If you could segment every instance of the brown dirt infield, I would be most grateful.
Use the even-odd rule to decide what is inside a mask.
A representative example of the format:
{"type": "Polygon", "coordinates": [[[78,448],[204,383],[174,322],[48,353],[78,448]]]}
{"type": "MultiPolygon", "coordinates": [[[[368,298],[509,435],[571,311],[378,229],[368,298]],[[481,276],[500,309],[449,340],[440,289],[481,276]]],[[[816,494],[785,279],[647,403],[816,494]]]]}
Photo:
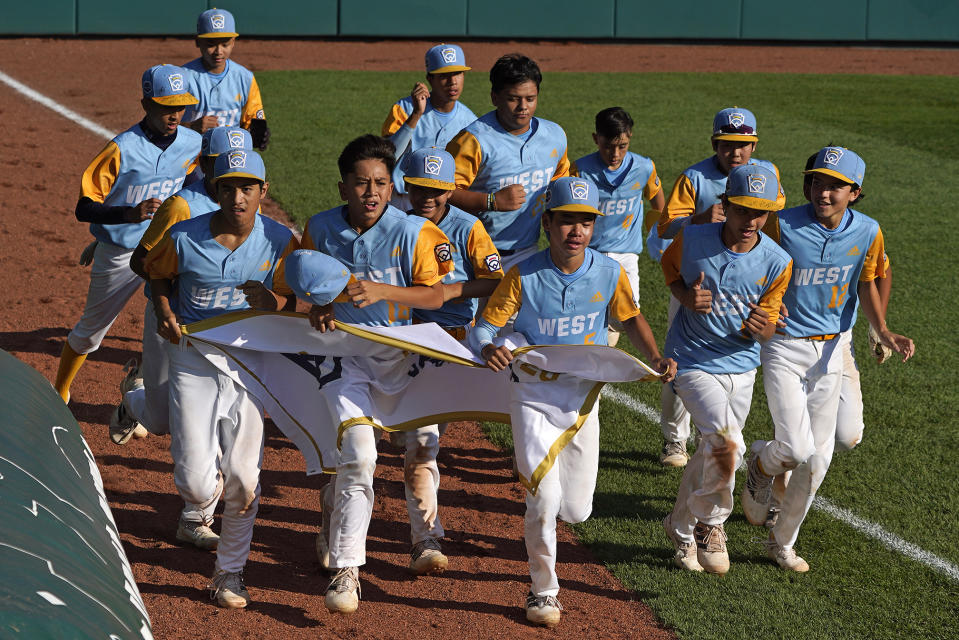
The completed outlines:
{"type": "MultiPolygon", "coordinates": [[[[369,541],[370,561],[363,571],[363,604],[353,617],[333,617],[324,609],[322,595],[328,579],[321,574],[312,548],[319,517],[318,479],[304,476],[302,456],[273,428],[268,433],[263,479],[263,497],[246,575],[253,602],[247,611],[223,611],[210,604],[204,589],[213,565],[212,555],[172,544],[179,503],[173,486],[168,437],[150,437],[118,448],[108,440],[106,424],[117,399],[122,363],[140,353],[143,300],[137,296],[120,317],[100,350],[89,358],[73,387],[72,409],[99,463],[107,494],[157,638],[253,637],[444,638],[533,637],[672,638],[636,595],[624,589],[563,526],[560,535],[558,567],[566,610],[562,625],[554,632],[527,627],[521,606],[529,582],[522,538],[523,490],[510,479],[510,461],[484,439],[475,424],[457,424],[446,433],[439,460],[443,481],[440,495],[451,568],[441,576],[413,579],[406,572],[408,541],[400,452],[384,440],[375,487],[377,499],[369,541]]],[[[53,380],[62,343],[83,307],[89,275],[75,260],[91,237],[73,215],[81,172],[105,141],[0,84],[0,115],[9,128],[0,162],[0,195],[5,208],[0,226],[0,273],[7,282],[6,307],[0,315],[0,345],[53,380]]],[[[929,74],[957,75],[959,50],[597,44],[538,42],[470,42],[466,46],[473,67],[485,70],[500,53],[522,49],[549,71],[752,71],[929,74]]],[[[182,62],[193,58],[196,50],[188,39],[66,40],[31,38],[0,40],[0,70],[111,130],[120,131],[139,118],[137,81],[142,70],[158,62],[182,62]]],[[[418,70],[429,42],[297,41],[245,40],[237,58],[253,70],[306,68],[418,70]]],[[[669,549],[663,539],[663,563],[669,562],[669,549]]]]}

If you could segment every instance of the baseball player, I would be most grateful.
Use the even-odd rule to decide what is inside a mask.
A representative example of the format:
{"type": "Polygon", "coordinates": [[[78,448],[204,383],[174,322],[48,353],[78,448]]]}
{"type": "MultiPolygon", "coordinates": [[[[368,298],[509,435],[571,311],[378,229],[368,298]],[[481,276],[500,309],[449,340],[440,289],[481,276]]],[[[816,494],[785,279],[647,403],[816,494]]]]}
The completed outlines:
{"type": "Polygon", "coordinates": [[[500,57],[490,70],[491,99],[495,109],[476,120],[453,138],[446,147],[456,162],[456,189],[450,197],[451,204],[480,218],[502,257],[504,270],[536,253],[545,193],[550,182],[568,174],[567,137],[561,126],[535,116],[542,75],[538,65],[528,57],[515,53],[500,57]]]}
{"type": "MultiPolygon", "coordinates": [[[[672,239],[684,225],[723,221],[723,211],[720,198],[725,189],[727,176],[733,168],[746,164],[766,166],[778,176],[778,169],[771,163],[751,157],[759,138],[756,117],[747,109],[733,107],[720,110],[713,119],[713,131],[711,139],[714,155],[684,170],[677,180],[668,198],[658,224],[658,236],[663,239],[672,239]]],[[[689,415],[669,385],[664,385],[661,398],[661,423],[664,439],[660,460],[664,466],[683,467],[688,459],[686,444],[690,434],[689,415]]],[[[670,325],[679,307],[678,301],[671,296],[668,317],[670,325]]],[[[780,194],[780,205],[785,206],[785,194],[780,194]]]]}
{"type": "Polygon", "coordinates": [[[742,430],[749,412],[756,369],[759,365],[760,343],[770,339],[775,329],[783,296],[792,272],[792,259],[771,239],[760,232],[770,212],[778,209],[779,185],[775,173],[763,166],[738,166],[730,172],[723,197],[725,221],[682,228],[664,254],[661,263],[670,290],[682,305],[670,326],[664,352],[677,362],[677,375],[673,385],[701,434],[700,444],[685,468],[673,511],[664,520],[664,527],[675,548],[674,562],[683,569],[723,574],[730,570],[724,525],[732,511],[735,474],[745,451],[742,430]]]}
{"type": "Polygon", "coordinates": [[[162,200],[180,189],[186,176],[193,168],[200,149],[200,135],[179,125],[186,106],[197,102],[188,90],[187,72],[173,65],[157,65],[144,72],[141,80],[145,118],[110,141],[90,164],[82,175],[80,196],[75,210],[78,221],[90,223],[90,231],[97,241],[94,254],[90,285],[83,314],[64,344],[54,386],[65,402],[69,402],[71,383],[88,355],[97,349],[117,316],[142,283],[129,266],[131,254],[162,200]]]}
{"type": "MultiPolygon", "coordinates": [[[[358,279],[347,284],[346,295],[327,306],[314,305],[309,313],[312,325],[321,331],[335,329],[335,320],[370,326],[391,326],[411,324],[411,308],[438,308],[444,303],[443,277],[452,270],[450,240],[429,219],[408,215],[388,204],[391,196],[395,149],[389,140],[368,134],[348,143],[337,161],[342,180],[338,188],[347,205],[319,213],[309,219],[302,237],[303,249],[317,250],[338,259],[358,279]]],[[[365,564],[366,535],[372,513],[373,495],[372,481],[376,463],[376,426],[368,416],[372,414],[372,387],[398,393],[409,381],[409,356],[398,352],[394,358],[382,360],[356,357],[342,360],[340,378],[327,382],[323,390],[336,399],[331,405],[331,430],[350,423],[340,434],[341,453],[335,478],[323,492],[323,529],[316,545],[322,560],[328,548],[328,567],[336,572],[326,591],[325,606],[333,613],[353,613],[359,606],[359,566],[365,564]]],[[[431,546],[421,545],[423,552],[431,546]]]]}
{"type": "Polygon", "coordinates": [[[916,351],[911,339],[889,331],[882,316],[875,279],[883,271],[884,241],[878,222],[849,207],[859,198],[866,165],[853,150],[827,146],[818,153],[812,169],[811,203],[780,212],[770,227],[770,234],[794,260],[792,279],[783,301],[790,313],[785,328],[762,346],[761,356],[766,394],[775,428],[775,440],[753,442],[742,499],[744,514],[752,524],[763,525],[768,515],[772,476],[793,470],[782,502],[782,509],[766,543],[768,555],[785,569],[804,573],[810,566],[794,550],[800,527],[830,464],[835,442],[842,369],[842,354],[859,304],[884,344],[907,359],[916,351]]]}
{"type": "Polygon", "coordinates": [[[202,55],[183,66],[191,72],[191,90],[197,97],[198,103],[187,110],[184,119],[185,125],[201,133],[212,127],[223,126],[239,126],[250,131],[255,147],[261,151],[266,150],[270,137],[259,88],[253,73],[230,59],[238,36],[233,15],[229,11],[214,8],[201,13],[198,18],[195,42],[202,55]]]}
{"type": "Polygon", "coordinates": [[[459,100],[463,90],[466,71],[470,70],[461,47],[451,44],[440,44],[428,50],[425,57],[427,83],[417,82],[408,96],[401,99],[394,104],[382,127],[382,135],[389,138],[396,148],[397,165],[393,175],[394,189],[391,204],[403,211],[410,209],[403,177],[403,162],[410,152],[426,147],[445,148],[452,137],[476,119],[475,114],[459,100]]]}
{"type": "MultiPolygon", "coordinates": [[[[492,340],[515,312],[514,328],[532,345],[567,344],[605,344],[608,315],[620,320],[629,339],[649,360],[654,368],[665,373],[665,381],[674,378],[676,362],[661,357],[652,332],[635,302],[624,268],[617,262],[589,248],[595,218],[601,215],[597,187],[585,179],[564,177],[550,184],[542,224],[549,238],[549,248],[510,268],[469,335],[469,345],[495,372],[508,367],[513,355],[507,348],[494,346],[492,340]]],[[[556,516],[570,522],[583,522],[590,514],[598,467],[599,443],[598,404],[594,403],[584,423],[567,445],[558,452],[555,463],[540,482],[536,494],[527,491],[524,533],[532,583],[525,607],[528,621],[553,628],[560,620],[562,608],[557,598],[559,587],[556,571],[556,516]]],[[[535,405],[523,405],[524,387],[532,383],[531,374],[522,367],[512,368],[511,405],[524,407],[513,412],[512,426],[515,442],[525,441],[515,436],[528,422],[540,419],[535,405]]],[[[563,374],[558,374],[554,384],[563,384],[563,374]]]]}
{"type": "MultiPolygon", "coordinates": [[[[571,166],[570,174],[588,179],[599,188],[600,208],[604,215],[596,219],[590,247],[617,261],[625,269],[637,306],[639,287],[638,254],[642,252],[644,238],[643,199],[649,200],[653,209],[658,212],[664,208],[665,200],[655,166],[651,159],[629,151],[634,122],[622,107],[610,107],[596,114],[593,138],[598,150],[575,161],[571,166]]],[[[615,346],[619,338],[616,321],[609,331],[609,346],[615,346]]]]}
{"type": "Polygon", "coordinates": [[[282,276],[283,261],[299,244],[288,228],[256,213],[268,188],[262,159],[254,151],[234,150],[217,157],[213,174],[220,208],[213,212],[176,223],[146,257],[145,268],[151,279],[158,333],[173,344],[168,344],[171,442],[175,485],[188,507],[181,516],[178,529],[212,524],[212,512],[222,491],[225,503],[210,596],[222,607],[244,608],[250,600],[242,575],[249,552],[260,493],[259,474],[264,445],[262,405],[245,389],[215,367],[182,334],[179,326],[236,310],[254,308],[264,310],[293,309],[294,299],[282,276]],[[201,516],[202,520],[184,523],[185,514],[201,516]]]}

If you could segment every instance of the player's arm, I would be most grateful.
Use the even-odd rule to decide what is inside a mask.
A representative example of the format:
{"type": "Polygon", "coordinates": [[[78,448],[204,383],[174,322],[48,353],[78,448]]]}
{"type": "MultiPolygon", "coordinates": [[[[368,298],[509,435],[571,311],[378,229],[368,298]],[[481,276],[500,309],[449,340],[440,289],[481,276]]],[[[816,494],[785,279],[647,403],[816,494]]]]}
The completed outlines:
{"type": "Polygon", "coordinates": [[[570,173],[571,165],[567,152],[564,148],[564,152],[557,163],[555,171],[550,180],[552,182],[562,177],[567,177],[573,174],[570,173]]]}
{"type": "Polygon", "coordinates": [[[474,327],[468,334],[469,345],[473,352],[485,361],[488,367],[494,371],[500,371],[505,368],[513,358],[512,353],[504,346],[494,346],[493,339],[499,331],[520,308],[522,297],[521,280],[518,267],[514,266],[500,282],[482,313],[481,317],[477,318],[474,327]]]}
{"type": "Polygon", "coordinates": [[[174,343],[178,343],[181,336],[178,320],[172,310],[170,303],[173,287],[173,281],[178,272],[178,258],[172,238],[167,234],[148,256],[145,265],[146,272],[150,279],[154,310],[157,320],[157,333],[161,336],[174,343]]]}
{"type": "Polygon", "coordinates": [[[691,283],[687,284],[681,274],[681,266],[683,246],[683,234],[681,230],[663,254],[660,264],[664,274],[665,281],[673,296],[686,308],[696,313],[707,314],[711,312],[712,292],[707,288],[703,288],[704,273],[700,272],[699,277],[691,283]]]}
{"type": "Polygon", "coordinates": [[[445,148],[454,158],[456,170],[455,175],[456,188],[450,196],[449,203],[473,214],[485,211],[515,211],[525,203],[526,197],[524,188],[520,184],[509,185],[493,193],[487,193],[469,190],[479,172],[483,159],[481,147],[477,139],[466,129],[456,135],[445,148]]]}
{"type": "Polygon", "coordinates": [[[266,151],[270,140],[271,133],[266,120],[263,104],[258,84],[253,76],[247,98],[241,115],[240,126],[249,130],[253,142],[253,146],[261,151],[266,151]]]}
{"type": "Polygon", "coordinates": [[[865,261],[858,284],[858,293],[860,304],[870,324],[877,333],[881,343],[903,356],[903,361],[908,360],[915,352],[915,347],[913,341],[905,336],[893,333],[888,329],[876,280],[885,267],[885,256],[884,241],[881,229],[877,230],[877,234],[866,255],[865,261]]]}
{"type": "Polygon", "coordinates": [[[169,229],[176,223],[190,218],[191,214],[189,206],[185,200],[181,197],[175,195],[165,199],[154,215],[147,229],[142,236],[138,245],[131,254],[130,267],[137,275],[145,280],[149,280],[144,264],[147,255],[160,241],[169,229]]]}
{"type": "Polygon", "coordinates": [[[481,222],[477,220],[470,232],[467,244],[467,254],[473,266],[474,279],[465,282],[449,283],[444,283],[444,301],[467,298],[482,298],[489,297],[495,290],[503,276],[500,256],[488,233],[483,226],[481,222]]]}
{"type": "Polygon", "coordinates": [[[648,360],[651,367],[661,373],[661,382],[670,382],[676,375],[676,362],[671,359],[662,357],[659,350],[653,333],[641,311],[634,301],[632,290],[625,270],[620,266],[617,284],[609,306],[610,315],[622,323],[624,330],[634,347],[640,351],[648,360]]]}
{"type": "Polygon", "coordinates": [[[650,159],[651,171],[647,183],[644,187],[644,197],[651,205],[644,214],[643,227],[643,232],[644,236],[649,234],[650,229],[658,222],[666,205],[666,201],[664,191],[660,180],[656,171],[655,165],[650,159]]]}
{"type": "Polygon", "coordinates": [[[765,342],[772,337],[778,324],[780,312],[783,308],[782,301],[792,274],[793,261],[791,259],[784,269],[774,280],[760,298],[758,304],[748,303],[750,314],[743,323],[742,330],[744,334],[760,342],[765,342]]]}
{"type": "Polygon", "coordinates": [[[105,225],[114,224],[137,223],[150,218],[162,202],[155,198],[147,199],[132,207],[105,205],[104,201],[111,191],[121,167],[121,156],[119,147],[111,140],[85,170],[81,179],[81,193],[74,211],[78,221],[105,225]]]}

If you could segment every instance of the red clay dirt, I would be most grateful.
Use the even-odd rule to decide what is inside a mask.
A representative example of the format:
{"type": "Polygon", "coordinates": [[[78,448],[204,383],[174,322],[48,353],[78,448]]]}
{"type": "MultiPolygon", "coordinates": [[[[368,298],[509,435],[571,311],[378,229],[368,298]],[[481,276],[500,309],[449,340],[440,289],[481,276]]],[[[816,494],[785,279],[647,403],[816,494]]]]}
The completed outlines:
{"type": "MultiPolygon", "coordinates": [[[[118,399],[122,364],[140,353],[143,300],[138,295],[119,318],[100,350],[91,356],[73,385],[71,407],[96,457],[110,503],[157,638],[243,638],[268,637],[419,638],[672,638],[635,594],[628,591],[562,526],[560,532],[558,569],[566,612],[557,631],[528,627],[521,607],[529,581],[522,536],[523,491],[511,478],[511,461],[487,442],[474,423],[456,424],[444,436],[439,463],[443,479],[440,498],[451,568],[440,576],[412,579],[407,573],[409,539],[402,485],[402,454],[384,440],[375,485],[377,498],[369,540],[370,561],[363,569],[363,603],[352,617],[330,616],[322,604],[327,577],[321,574],[312,546],[319,522],[319,478],[305,476],[302,456],[275,428],[269,429],[263,475],[263,496],[246,577],[253,601],[247,611],[222,611],[211,604],[205,590],[214,562],[211,554],[173,544],[179,502],[173,483],[168,437],[153,436],[117,448],[106,435],[109,416],[118,399]]],[[[83,309],[89,274],[76,260],[91,236],[73,215],[81,172],[105,141],[1,84],[0,115],[8,130],[0,161],[0,195],[5,206],[0,227],[0,274],[8,282],[4,311],[0,313],[0,346],[53,380],[63,340],[83,309]]],[[[959,74],[959,51],[898,49],[596,44],[537,42],[470,42],[466,46],[473,68],[486,69],[502,53],[521,49],[548,71],[754,71],[931,74],[959,74]]],[[[154,63],[192,60],[196,51],[189,39],[0,39],[0,70],[110,130],[120,131],[140,118],[137,89],[140,72],[154,63]]],[[[254,70],[308,68],[418,70],[430,42],[298,41],[244,40],[237,59],[254,70]]],[[[670,551],[664,537],[662,563],[669,563],[670,551]]],[[[283,218],[283,212],[273,205],[270,214],[283,218]]]]}

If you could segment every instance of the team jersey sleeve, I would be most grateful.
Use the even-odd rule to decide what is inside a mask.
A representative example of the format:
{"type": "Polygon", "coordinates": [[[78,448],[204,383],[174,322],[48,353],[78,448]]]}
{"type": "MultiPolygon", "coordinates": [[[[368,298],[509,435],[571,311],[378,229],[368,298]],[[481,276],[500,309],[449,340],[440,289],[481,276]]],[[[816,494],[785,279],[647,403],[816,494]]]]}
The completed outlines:
{"type": "Polygon", "coordinates": [[[482,314],[484,320],[498,327],[503,327],[516,312],[520,309],[522,297],[521,279],[518,267],[514,265],[506,274],[490,298],[482,314]]]}
{"type": "Polygon", "coordinates": [[[169,228],[178,222],[191,218],[191,209],[184,198],[174,195],[164,201],[154,215],[146,231],[142,236],[139,244],[148,251],[152,250],[160,241],[169,228]]]}
{"type": "Polygon", "coordinates": [[[447,144],[446,151],[453,156],[455,163],[455,183],[458,188],[467,189],[471,186],[477,175],[482,164],[482,152],[479,141],[468,130],[462,130],[447,144]]]}
{"type": "Polygon", "coordinates": [[[304,228],[300,241],[300,248],[304,249],[313,250],[317,250],[310,234],[310,225],[308,221],[304,228]]]}
{"type": "Polygon", "coordinates": [[[264,109],[260,92],[257,81],[252,77],[248,96],[241,117],[240,127],[249,129],[252,119],[265,119],[264,109]]]}
{"type": "Polygon", "coordinates": [[[657,230],[660,237],[664,239],[673,238],[684,223],[680,221],[695,213],[696,191],[687,175],[681,174],[677,180],[669,197],[660,218],[657,230]]]}
{"type": "Polygon", "coordinates": [[[647,201],[651,201],[662,189],[661,183],[656,170],[655,165],[652,160],[650,160],[651,172],[646,184],[644,187],[644,197],[647,201]]]}
{"type": "Polygon", "coordinates": [[[667,286],[671,284],[681,277],[681,265],[683,238],[682,229],[667,248],[663,254],[660,262],[664,275],[667,286]]]}
{"type": "Polygon", "coordinates": [[[569,172],[569,177],[580,177],[579,171],[575,161],[570,163],[569,172]]]}
{"type": "Polygon", "coordinates": [[[879,263],[879,272],[878,277],[883,278],[888,277],[888,272],[891,267],[891,260],[887,253],[883,253],[882,259],[879,263]]]}
{"type": "Polygon", "coordinates": [[[877,232],[870,247],[866,253],[864,265],[859,278],[860,281],[870,281],[885,276],[886,264],[884,241],[883,235],[881,229],[877,227],[877,232]]]}
{"type": "Polygon", "coordinates": [[[763,234],[769,236],[772,240],[778,244],[780,244],[781,233],[780,232],[779,216],[775,213],[771,213],[768,217],[766,223],[761,230],[763,234]]]}
{"type": "Polygon", "coordinates": [[[357,278],[352,274],[350,274],[347,284],[344,288],[336,297],[333,301],[335,303],[342,303],[351,302],[351,298],[346,291],[347,287],[351,284],[358,282],[357,278]]]}
{"type": "Polygon", "coordinates": [[[634,302],[633,293],[625,269],[620,266],[617,284],[609,306],[611,315],[621,322],[622,322],[634,317],[640,313],[640,307],[634,302]]]}
{"type": "Polygon", "coordinates": [[[395,103],[392,107],[383,124],[381,134],[384,138],[391,136],[399,130],[409,117],[409,116],[399,103],[395,103]]]}
{"type": "Polygon", "coordinates": [[[779,193],[777,197],[777,204],[780,210],[784,209],[786,204],[786,197],[780,178],[778,167],[773,164],[773,168],[777,178],[777,182],[779,183],[779,193]]]}
{"type": "Polygon", "coordinates": [[[570,176],[570,162],[566,151],[565,149],[557,164],[556,169],[550,181],[556,181],[558,178],[570,176]]]}
{"type": "Polygon", "coordinates": [[[470,232],[467,247],[476,278],[495,279],[502,279],[504,275],[501,265],[501,259],[499,253],[482,223],[477,220],[470,232]]]}
{"type": "Polygon", "coordinates": [[[441,281],[444,276],[454,269],[450,242],[446,235],[432,222],[425,221],[421,229],[415,245],[412,268],[412,283],[416,285],[431,286],[441,281]]]}
{"type": "Polygon", "coordinates": [[[286,247],[277,261],[275,266],[272,281],[272,291],[281,296],[287,296],[295,294],[286,282],[285,273],[286,260],[290,254],[301,247],[295,236],[291,236],[290,240],[286,247]]]}
{"type": "Polygon", "coordinates": [[[111,191],[119,173],[121,157],[119,148],[115,141],[110,141],[89,165],[82,175],[80,198],[86,197],[97,203],[103,203],[111,191]]]}
{"type": "Polygon", "coordinates": [[[175,244],[171,235],[167,233],[163,237],[159,243],[147,254],[144,264],[144,269],[151,279],[174,279],[178,273],[178,256],[176,250],[175,244]]]}
{"type": "Polygon", "coordinates": [[[768,322],[774,324],[779,320],[780,311],[782,300],[791,277],[793,262],[791,259],[781,273],[774,279],[772,283],[762,295],[758,303],[759,307],[765,310],[769,317],[768,322]]]}

